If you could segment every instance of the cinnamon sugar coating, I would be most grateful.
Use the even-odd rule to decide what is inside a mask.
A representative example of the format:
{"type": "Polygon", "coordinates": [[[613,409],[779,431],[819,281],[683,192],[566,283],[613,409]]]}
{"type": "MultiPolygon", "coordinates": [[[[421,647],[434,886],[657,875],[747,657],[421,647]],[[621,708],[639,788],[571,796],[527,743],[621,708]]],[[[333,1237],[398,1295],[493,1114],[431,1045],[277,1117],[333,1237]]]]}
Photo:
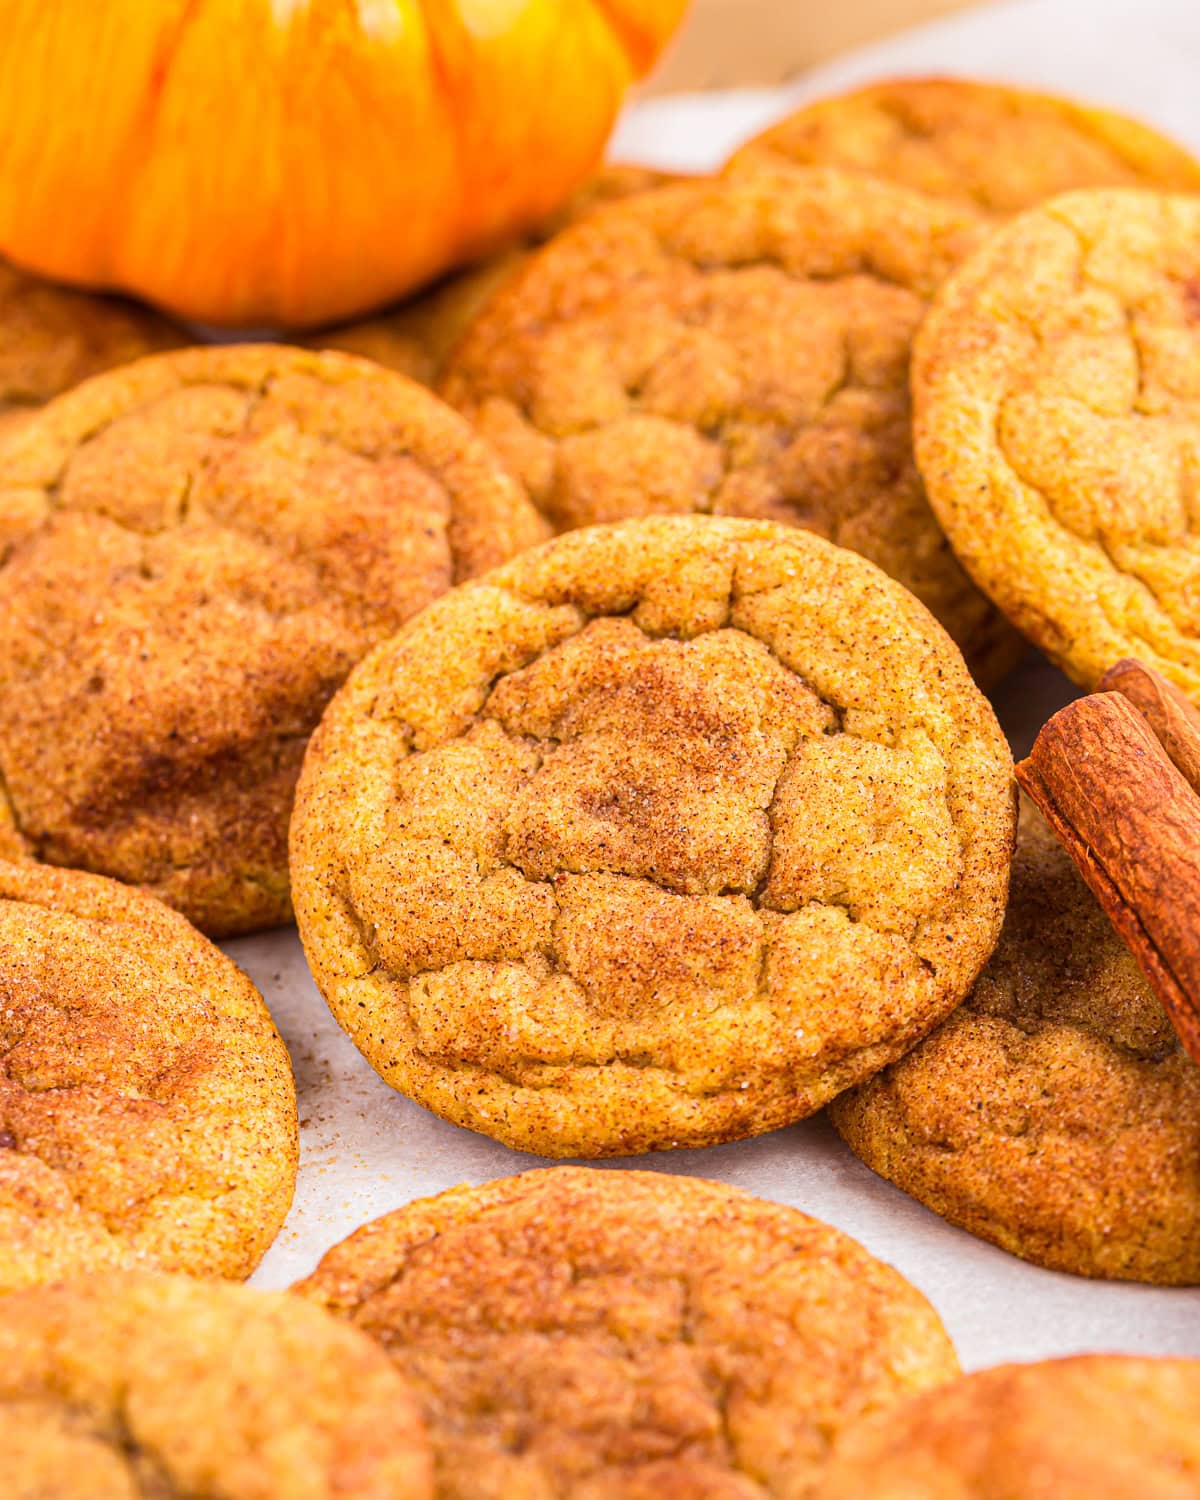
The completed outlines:
{"type": "Polygon", "coordinates": [[[1007,1365],[973,1374],[865,1421],[846,1435],[816,1500],[912,1500],[978,1500],[982,1497],[1053,1497],[1066,1500],[1192,1500],[1200,1470],[1200,1361],[1093,1355],[1025,1365],[1007,1365]]]}
{"type": "Polygon", "coordinates": [[[1021,630],[1077,683],[1090,689],[1115,661],[1134,655],[1200,702],[1200,296],[1200,196],[1099,188],[1057,198],[1000,228],[944,285],[916,342],[913,367],[917,456],[933,506],[966,569],[1021,630]]]}
{"type": "Polygon", "coordinates": [[[491,442],[552,524],[561,529],[643,515],[700,513],[766,519],[806,528],[865,555],[915,593],[946,627],[985,686],[1014,664],[1022,649],[1013,632],[969,583],[930,512],[912,452],[908,367],[912,340],[935,290],[982,233],[978,216],[901,188],[855,174],[812,169],[675,185],[609,207],[559,235],[490,301],[450,360],[440,388],[491,442]]]}
{"type": "Polygon", "coordinates": [[[830,166],[865,171],[999,221],[1063,192],[1089,187],[1147,187],[1190,192],[1200,191],[1200,165],[1185,149],[1135,120],[1048,94],[959,78],[898,78],[806,105],[739,149],[729,165],[735,173],[783,163],[797,167],[830,166]]]}
{"type": "Polygon", "coordinates": [[[733,1500],[808,1500],[840,1433],[864,1413],[881,1410],[958,1373],[953,1350],[932,1308],[910,1284],[843,1234],[797,1211],[718,1183],[656,1173],[559,1168],[441,1194],[375,1220],[329,1251],[313,1275],[293,1289],[376,1338],[415,1390],[434,1442],[439,1500],[537,1496],[562,1500],[651,1500],[658,1495],[733,1500]]]}
{"type": "Polygon", "coordinates": [[[0,1471],[9,1500],[293,1500],[433,1500],[430,1446],[408,1389],[370,1341],[313,1308],[283,1295],[142,1272],[101,1275],[5,1297],[0,1325],[0,1471]]]}
{"type": "Polygon", "coordinates": [[[279,1230],[291,1201],[297,1166],[296,1101],[288,1055],[259,993],[238,968],[176,913],[149,896],[99,877],[33,865],[0,864],[0,1291],[111,1269],[145,1267],[232,1278],[248,1276],[279,1230]]]}
{"type": "Polygon", "coordinates": [[[269,926],[290,916],[285,834],[294,784],[308,736],[332,692],[368,648],[451,585],[501,561],[542,533],[538,518],[487,450],[454,413],[404,378],[348,356],[269,347],[199,348],[149,359],[83,384],[0,437],[0,803],[0,841],[50,863],[86,868],[148,886],[215,936],[269,926]]]}
{"type": "Polygon", "coordinates": [[[1079,1274],[1174,1284],[1200,1282],[1200,1075],[1126,947],[1078,875],[1070,858],[1030,803],[1024,801],[1008,911],[998,947],[967,1000],[929,1039],[865,1084],[833,1101],[830,1116],[860,1159],[947,1219],[1036,1263],[1079,1274]]]}
{"type": "Polygon", "coordinates": [[[330,706],[307,757],[293,823],[292,866],[301,936],[315,977],[335,1015],[382,1077],[442,1115],[516,1146],[550,1155],[608,1155],[717,1141],[769,1130],[806,1114],[904,1051],[964,997],[995,942],[1004,905],[1013,825],[1010,758],[992,714],[949,640],[919,603],[863,560],[802,531],[756,522],[687,517],[650,519],[568,534],[443,599],[374,651],[330,706]]]}
{"type": "Polygon", "coordinates": [[[0,429],[89,377],[157,351],[175,348],[189,341],[185,331],[150,309],[128,301],[67,289],[26,274],[0,260],[0,429]]]}

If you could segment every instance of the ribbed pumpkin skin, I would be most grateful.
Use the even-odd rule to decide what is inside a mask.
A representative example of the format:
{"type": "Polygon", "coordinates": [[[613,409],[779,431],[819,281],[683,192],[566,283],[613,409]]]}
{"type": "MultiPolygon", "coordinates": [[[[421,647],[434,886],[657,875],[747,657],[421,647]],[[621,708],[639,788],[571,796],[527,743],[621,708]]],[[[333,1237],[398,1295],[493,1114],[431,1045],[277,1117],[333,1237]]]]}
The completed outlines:
{"type": "Polygon", "coordinates": [[[353,314],[392,299],[552,209],[595,164],[627,85],[651,63],[686,8],[685,0],[56,0],[0,0],[0,252],[29,269],[66,281],[124,289],[184,316],[219,324],[313,324],[353,314]]]}

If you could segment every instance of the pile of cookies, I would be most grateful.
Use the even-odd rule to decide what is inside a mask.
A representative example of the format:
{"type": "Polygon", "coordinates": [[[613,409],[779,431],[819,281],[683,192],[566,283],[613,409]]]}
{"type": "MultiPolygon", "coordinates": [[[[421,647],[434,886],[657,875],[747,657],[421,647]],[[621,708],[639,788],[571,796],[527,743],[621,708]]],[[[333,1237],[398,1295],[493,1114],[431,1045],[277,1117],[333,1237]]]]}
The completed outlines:
{"type": "Polygon", "coordinates": [[[433,1497],[443,1500],[622,1500],[1195,1493],[1200,1480],[1200,1363],[1093,1357],[961,1377],[947,1333],[922,1295],[836,1230],[732,1188],[673,1175],[557,1167],[411,1204],[353,1233],[286,1297],[240,1289],[287,1215],[297,1170],[296,1099],[287,1053],[259,993],[211,940],[296,920],[313,975],[333,1014],[382,1078],[444,1118],[541,1157],[596,1159],[748,1138],[822,1110],[861,1160],[955,1224],[1039,1264],[1084,1275],[1173,1284],[1200,1283],[1200,1077],[1162,1001],[1187,1029],[1200,908],[1189,800],[1199,796],[1200,518],[1200,164],[1141,125],[1061,100],[962,81],[897,81],[802,109],[703,180],[627,168],[605,173],[532,242],[396,311],[292,345],[203,346],[148,311],[0,274],[0,1476],[14,1496],[433,1497]],[[1039,742],[1018,814],[1012,758],[987,696],[1032,644],[1087,690],[1111,688],[1158,758],[1118,750],[1106,694],[1039,742]],[[1146,811],[1151,784],[1183,813],[1146,811]]]}

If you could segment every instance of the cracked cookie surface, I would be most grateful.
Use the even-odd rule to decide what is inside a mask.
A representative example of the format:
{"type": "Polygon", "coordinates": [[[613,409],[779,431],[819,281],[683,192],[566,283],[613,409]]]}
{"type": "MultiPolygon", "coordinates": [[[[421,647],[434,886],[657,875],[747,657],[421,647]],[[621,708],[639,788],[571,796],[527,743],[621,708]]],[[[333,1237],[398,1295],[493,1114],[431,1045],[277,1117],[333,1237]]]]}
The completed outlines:
{"type": "Polygon", "coordinates": [[[1127,949],[1077,874],[1072,861],[1029,802],[1023,800],[1008,910],[998,947],[965,1003],[918,1048],[831,1105],[831,1118],[844,1139],[867,1165],[955,1224],[1041,1265],[1078,1274],[1176,1284],[1200,1282],[1200,1075],[1127,949]]]}
{"type": "Polygon", "coordinates": [[[0,1321],[0,1471],[7,1500],[296,1500],[433,1500],[430,1446],[411,1393],[370,1340],[294,1297],[166,1275],[117,1273],[6,1296],[0,1321]]]}
{"type": "Polygon", "coordinates": [[[1134,655],[1200,700],[1200,198],[1099,189],[1058,198],[1002,227],[944,286],[915,345],[916,454],[935,510],[969,572],[1028,637],[1078,683],[1090,689],[1113,662],[1134,655]]]}
{"type": "Polygon", "coordinates": [[[600,206],[645,192],[674,180],[673,174],[634,164],[608,164],[571,197],[555,217],[527,239],[453,275],[422,294],[388,311],[308,335],[303,342],[310,347],[339,349],[371,359],[432,387],[436,384],[451,353],[499,288],[527,261],[529,250],[600,206]]]}
{"type": "Polygon", "coordinates": [[[914,1287],[843,1234],[799,1212],[722,1184],[644,1172],[557,1168],[445,1193],[379,1218],[327,1253],[314,1274],[294,1288],[378,1340],[413,1387],[428,1424],[435,1452],[438,1500],[536,1496],[541,1500],[649,1500],[666,1494],[724,1500],[806,1500],[818,1482],[839,1430],[860,1416],[955,1377],[958,1361],[936,1315],[914,1287]]]}
{"type": "Polygon", "coordinates": [[[288,1054],[259,993],[235,965],[177,914],[150,896],[100,877],[26,864],[0,864],[0,1291],[104,1269],[149,1266],[199,1275],[248,1276],[281,1226],[292,1198],[297,1162],[296,1101],[288,1054]]]}
{"type": "Polygon", "coordinates": [[[659,517],[567,534],[440,600],[362,663],[329,708],[305,761],[292,828],[292,872],[300,932],[313,973],[335,1016],[385,1080],[448,1119],[544,1155],[612,1155],[744,1137],[794,1121],[899,1055],[965,996],[996,941],[1004,904],[1012,835],[1011,760],[992,714],[944,632],[912,597],[865,561],[806,532],[765,522],[659,517]]]}
{"type": "Polygon", "coordinates": [[[349,356],[270,347],[201,348],[153,358],[91,381],[32,415],[0,441],[0,785],[2,844],[18,832],[25,851],[49,863],[86,868],[149,887],[215,936],[272,925],[289,918],[286,825],[304,745],[330,695],[365,651],[452,584],[494,565],[542,534],[541,522],[488,450],[453,412],[411,381],[349,356]]]}
{"type": "Polygon", "coordinates": [[[1051,95],[962,79],[940,78],[899,78],[806,105],[741,148],[729,166],[736,173],[782,162],[801,167],[826,165],[868,172],[998,220],[1064,192],[1090,187],[1146,187],[1172,191],[1200,192],[1200,165],[1185,149],[1135,120],[1051,95]]]}
{"type": "Polygon", "coordinates": [[[1053,1497],[1058,1500],[1193,1500],[1200,1477],[1200,1361],[1095,1355],[988,1369],[917,1397],[851,1429],[841,1445],[816,1500],[981,1500],[985,1497],[1053,1497]]]}
{"type": "Polygon", "coordinates": [[[75,291],[31,277],[0,259],[0,429],[87,378],[150,353],[177,347],[189,341],[184,331],[150,309],[123,300],[75,291]]]}
{"type": "Polygon", "coordinates": [[[652,513],[705,513],[769,519],[810,529],[873,560],[914,592],[945,625],[984,684],[1001,676],[1020,654],[1014,633],[967,580],[930,511],[912,455],[908,369],[911,341],[933,292],[979,235],[978,218],[883,182],[816,169],[669,187],[608,208],[560,235],[490,302],[450,361],[441,390],[479,426],[557,530],[652,513]]]}

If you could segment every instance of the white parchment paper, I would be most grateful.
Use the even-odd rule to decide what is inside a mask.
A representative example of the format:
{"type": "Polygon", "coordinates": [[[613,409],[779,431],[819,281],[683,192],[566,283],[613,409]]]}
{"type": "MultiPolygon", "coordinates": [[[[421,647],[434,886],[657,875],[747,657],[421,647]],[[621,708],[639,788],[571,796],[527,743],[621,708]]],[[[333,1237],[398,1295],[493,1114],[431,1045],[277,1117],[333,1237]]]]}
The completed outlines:
{"type": "MultiPolygon", "coordinates": [[[[814,1214],[850,1233],[920,1286],[941,1313],[967,1367],[1088,1350],[1200,1355],[1200,1292],[1085,1281],[1031,1267],[947,1225],[867,1170],[843,1147],[822,1117],[765,1137],[703,1151],[669,1153],[637,1159],[637,1167],[722,1179],[814,1214]]],[[[917,30],[843,59],[788,89],[660,99],[628,110],[614,139],[613,156],[697,169],[717,165],[734,145],[801,99],[890,73],[956,72],[1025,82],[1071,92],[1141,114],[1200,151],[1200,8],[1190,0],[1018,0],[917,30]]],[[[333,1022],[312,982],[294,931],[290,930],[231,942],[227,949],[258,983],[291,1050],[300,1098],[302,1161],[296,1200],[287,1224],[253,1279],[259,1286],[285,1286],[311,1269],[323,1251],[365,1221],[420,1196],[544,1164],[437,1119],[383,1084],[333,1022]]],[[[1067,681],[1045,665],[1031,661],[996,695],[997,708],[1017,753],[1024,754],[1043,720],[1074,694],[1067,681]]]]}

